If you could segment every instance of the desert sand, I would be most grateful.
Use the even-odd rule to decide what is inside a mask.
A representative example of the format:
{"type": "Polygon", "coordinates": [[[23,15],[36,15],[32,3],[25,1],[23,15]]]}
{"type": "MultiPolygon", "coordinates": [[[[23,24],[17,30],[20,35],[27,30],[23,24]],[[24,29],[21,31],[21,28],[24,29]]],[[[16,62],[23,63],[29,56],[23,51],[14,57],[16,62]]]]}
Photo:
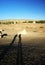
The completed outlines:
{"type": "MultiPolygon", "coordinates": [[[[45,24],[38,24],[34,23],[36,24],[30,23],[20,23],[16,24],[12,24],[6,25],[1,24],[0,27],[0,29],[6,30],[2,32],[3,34],[6,33],[9,35],[2,38],[0,38],[0,45],[3,44],[9,44],[13,39],[14,35],[19,33],[20,34],[21,34],[22,39],[22,43],[25,44],[29,43],[27,44],[33,44],[34,45],[35,44],[43,46],[45,46],[45,24]]],[[[18,38],[17,36],[16,43],[18,42],[18,38]]]]}

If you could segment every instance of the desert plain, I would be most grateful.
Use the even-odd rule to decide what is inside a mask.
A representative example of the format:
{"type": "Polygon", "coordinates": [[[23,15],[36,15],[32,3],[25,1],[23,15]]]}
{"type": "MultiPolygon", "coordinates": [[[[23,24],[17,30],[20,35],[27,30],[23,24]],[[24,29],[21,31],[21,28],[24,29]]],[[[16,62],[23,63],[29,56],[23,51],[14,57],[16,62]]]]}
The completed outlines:
{"type": "MultiPolygon", "coordinates": [[[[0,46],[2,44],[6,45],[4,44],[8,44],[13,40],[14,36],[15,35],[19,33],[21,34],[22,40],[22,44],[31,44],[36,45],[34,44],[41,46],[45,46],[45,24],[39,24],[41,23],[38,24],[34,23],[36,24],[32,23],[19,23],[15,24],[7,24],[9,25],[2,24],[0,25],[0,29],[4,30],[2,33],[2,34],[7,33],[9,35],[2,38],[0,38],[0,46]],[[24,33],[26,32],[26,34],[22,34],[20,33],[22,30],[22,33],[24,29],[25,30],[24,33]]],[[[18,42],[18,37],[17,37],[16,41],[17,40],[16,42],[18,42]]]]}
{"type": "Polygon", "coordinates": [[[13,64],[16,65],[17,60],[16,59],[17,58],[17,53],[18,51],[17,50],[18,48],[17,47],[18,46],[18,41],[19,41],[19,34],[21,34],[21,43],[22,43],[22,56],[23,56],[22,62],[23,61],[23,63],[24,65],[45,65],[45,24],[41,24],[41,23],[16,23],[16,24],[8,24],[7,26],[6,24],[0,24],[0,29],[5,30],[2,32],[2,34],[7,33],[8,35],[3,37],[3,38],[0,38],[0,58],[3,55],[3,57],[0,59],[0,65],[13,65],[13,64]],[[10,45],[11,42],[11,43],[14,37],[17,34],[16,40],[14,42],[12,45],[9,49],[8,51],[7,50],[5,50],[5,47],[7,47],[8,45],[10,45]],[[2,54],[2,55],[1,54],[4,51],[4,53],[2,54]],[[5,52],[5,51],[7,51],[7,52],[5,52]],[[6,54],[5,53],[6,53],[6,54]],[[3,54],[4,54],[4,55],[3,54]],[[2,59],[3,58],[3,59],[2,59]]]}

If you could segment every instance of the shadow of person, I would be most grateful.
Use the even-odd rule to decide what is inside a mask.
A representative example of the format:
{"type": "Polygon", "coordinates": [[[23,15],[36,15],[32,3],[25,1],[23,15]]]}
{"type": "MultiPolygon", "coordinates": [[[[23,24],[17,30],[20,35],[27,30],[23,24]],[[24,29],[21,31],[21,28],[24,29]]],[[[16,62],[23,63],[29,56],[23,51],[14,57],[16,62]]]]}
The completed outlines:
{"type": "Polygon", "coordinates": [[[1,62],[1,58],[2,60],[6,54],[14,42],[17,36],[17,34],[16,34],[13,39],[9,46],[3,49],[5,50],[0,54],[0,60],[1,62]]]}
{"type": "Polygon", "coordinates": [[[19,40],[17,50],[17,54],[16,65],[24,65],[23,60],[22,51],[22,47],[21,38],[21,34],[19,34],[19,40]]]}
{"type": "Polygon", "coordinates": [[[19,37],[18,46],[22,48],[21,45],[22,47],[21,38],[21,34],[19,34],[19,37]]]}

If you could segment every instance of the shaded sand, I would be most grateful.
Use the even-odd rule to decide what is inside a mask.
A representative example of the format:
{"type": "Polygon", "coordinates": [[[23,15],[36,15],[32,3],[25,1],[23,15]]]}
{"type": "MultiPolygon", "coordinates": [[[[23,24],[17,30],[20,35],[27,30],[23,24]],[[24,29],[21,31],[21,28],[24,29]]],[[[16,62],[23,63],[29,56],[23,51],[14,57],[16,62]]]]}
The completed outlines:
{"type": "MultiPolygon", "coordinates": [[[[25,35],[22,34],[21,36],[22,40],[21,40],[23,45],[31,45],[29,44],[34,45],[44,46],[45,48],[45,33],[41,33],[33,32],[29,32],[25,35]]],[[[3,45],[7,44],[11,44],[10,43],[13,39],[14,35],[8,35],[8,36],[0,39],[0,45],[5,44],[3,45]]],[[[19,39],[17,35],[16,41],[14,41],[14,44],[17,44],[19,39]]]]}

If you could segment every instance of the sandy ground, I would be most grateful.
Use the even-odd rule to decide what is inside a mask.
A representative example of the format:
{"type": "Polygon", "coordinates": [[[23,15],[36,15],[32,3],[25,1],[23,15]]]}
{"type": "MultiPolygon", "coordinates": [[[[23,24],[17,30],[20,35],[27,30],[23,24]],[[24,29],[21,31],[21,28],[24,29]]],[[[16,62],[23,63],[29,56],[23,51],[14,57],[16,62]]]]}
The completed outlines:
{"type": "MultiPolygon", "coordinates": [[[[13,25],[0,25],[0,29],[6,30],[2,32],[3,34],[6,33],[9,35],[2,38],[0,38],[0,65],[16,65],[16,60],[17,62],[16,58],[20,58],[17,56],[20,55],[19,53],[17,54],[18,51],[16,50],[20,48],[17,47],[18,45],[17,46],[19,38],[17,35],[16,42],[15,40],[13,44],[15,45],[11,45],[11,48],[10,45],[10,44],[16,34],[18,34],[18,32],[23,31],[24,31],[25,28],[25,31],[28,33],[26,34],[21,34],[22,50],[22,53],[21,54],[23,58],[23,61],[24,65],[38,65],[36,64],[41,65],[45,65],[45,24],[17,24],[13,25]],[[7,45],[8,43],[9,45],[9,46],[7,45]],[[2,56],[3,59],[1,59],[2,56]]],[[[21,51],[21,50],[20,49],[20,51],[21,51]]]]}
{"type": "MultiPolygon", "coordinates": [[[[22,44],[29,44],[33,45],[44,46],[45,48],[45,24],[33,24],[27,23],[29,24],[25,23],[21,23],[23,24],[18,24],[4,25],[0,25],[0,29],[2,29],[6,30],[1,33],[7,33],[8,35],[8,36],[1,38],[0,39],[0,45],[5,44],[10,44],[10,43],[13,39],[15,34],[19,34],[17,33],[25,29],[27,33],[28,34],[22,35],[24,34],[21,35],[22,39],[21,42],[22,40],[22,44]]],[[[16,41],[14,41],[14,44],[17,44],[19,39],[18,38],[17,36],[16,41]]]]}

